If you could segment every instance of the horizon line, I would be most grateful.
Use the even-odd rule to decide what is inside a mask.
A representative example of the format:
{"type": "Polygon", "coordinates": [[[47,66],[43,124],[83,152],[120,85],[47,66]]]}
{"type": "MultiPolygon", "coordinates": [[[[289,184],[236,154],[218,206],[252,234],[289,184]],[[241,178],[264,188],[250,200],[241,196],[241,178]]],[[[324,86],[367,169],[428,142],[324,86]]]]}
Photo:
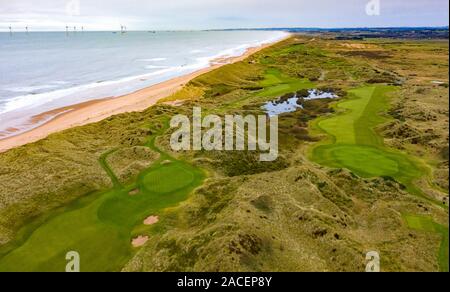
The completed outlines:
{"type": "MultiPolygon", "coordinates": [[[[367,27],[362,26],[334,27],[302,27],[298,26],[286,27],[251,27],[247,28],[243,27],[239,28],[219,28],[197,29],[143,29],[129,30],[126,32],[191,32],[198,31],[196,32],[207,31],[219,31],[242,30],[287,30],[294,29],[315,30],[319,30],[360,29],[399,29],[403,28],[412,29],[416,28],[417,29],[449,29],[449,25],[442,25],[440,26],[365,26],[367,27]]],[[[13,32],[20,33],[22,32],[27,33],[26,27],[28,29],[28,33],[39,32],[66,32],[66,29],[58,30],[30,30],[30,27],[28,26],[19,30],[15,31],[12,25],[13,32]]],[[[120,29],[114,30],[96,30],[82,29],[81,30],[82,26],[76,28],[78,29],[73,31],[73,27],[67,32],[120,32],[120,29]]],[[[8,33],[11,31],[9,29],[0,30],[0,33],[8,33]]]]}

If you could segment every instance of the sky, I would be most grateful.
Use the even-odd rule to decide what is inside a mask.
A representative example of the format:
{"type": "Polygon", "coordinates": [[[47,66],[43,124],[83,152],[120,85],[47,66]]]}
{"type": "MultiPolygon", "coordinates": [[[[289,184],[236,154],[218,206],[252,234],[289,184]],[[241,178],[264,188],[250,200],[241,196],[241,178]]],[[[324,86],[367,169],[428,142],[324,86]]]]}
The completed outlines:
{"type": "Polygon", "coordinates": [[[300,27],[340,28],[345,27],[384,27],[407,26],[449,26],[449,0],[282,0],[0,0],[0,31],[8,31],[10,26],[16,31],[23,31],[28,26],[30,30],[65,30],[66,26],[82,28],[86,30],[119,30],[122,24],[129,30],[189,30],[235,28],[300,27]]]}

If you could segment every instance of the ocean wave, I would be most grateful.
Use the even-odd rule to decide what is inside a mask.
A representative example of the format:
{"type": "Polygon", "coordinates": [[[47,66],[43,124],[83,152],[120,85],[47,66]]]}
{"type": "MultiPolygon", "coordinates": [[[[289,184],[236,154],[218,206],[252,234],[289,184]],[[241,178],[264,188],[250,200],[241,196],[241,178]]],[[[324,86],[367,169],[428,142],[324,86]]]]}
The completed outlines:
{"type": "MultiPolygon", "coordinates": [[[[178,66],[166,67],[156,71],[148,73],[127,77],[121,79],[101,82],[90,83],[65,89],[61,89],[53,91],[35,94],[27,94],[14,97],[4,101],[4,102],[0,107],[0,115],[19,110],[23,110],[42,106],[43,105],[54,102],[63,98],[102,87],[113,87],[122,84],[146,81],[150,78],[159,76],[164,77],[162,81],[167,80],[174,77],[183,75],[208,66],[209,62],[205,59],[199,57],[197,63],[178,66]]],[[[80,102],[79,100],[72,103],[73,105],[80,102]]],[[[112,96],[119,96],[124,94],[117,94],[112,96]]],[[[106,97],[106,95],[100,96],[98,98],[106,97]]]]}
{"type": "Polygon", "coordinates": [[[148,65],[144,67],[147,69],[163,69],[168,68],[168,66],[164,66],[152,65],[148,65]]]}
{"type": "Polygon", "coordinates": [[[165,61],[168,59],[166,58],[151,58],[147,59],[140,59],[136,61],[145,62],[158,62],[165,61]]]}
{"type": "Polygon", "coordinates": [[[194,50],[189,51],[189,54],[197,54],[205,52],[205,50],[198,49],[194,49],[194,50]]]}
{"type": "Polygon", "coordinates": [[[56,81],[54,82],[49,83],[51,84],[38,85],[24,86],[12,87],[8,87],[4,89],[11,92],[20,93],[27,93],[45,90],[48,89],[54,89],[66,84],[68,83],[64,81],[56,81]]]}
{"type": "Polygon", "coordinates": [[[247,50],[251,48],[258,47],[275,42],[284,38],[290,34],[283,32],[279,32],[277,35],[271,38],[265,40],[257,41],[257,40],[228,49],[224,50],[220,52],[215,55],[208,57],[211,61],[216,59],[225,58],[237,57],[243,55],[247,50]]]}

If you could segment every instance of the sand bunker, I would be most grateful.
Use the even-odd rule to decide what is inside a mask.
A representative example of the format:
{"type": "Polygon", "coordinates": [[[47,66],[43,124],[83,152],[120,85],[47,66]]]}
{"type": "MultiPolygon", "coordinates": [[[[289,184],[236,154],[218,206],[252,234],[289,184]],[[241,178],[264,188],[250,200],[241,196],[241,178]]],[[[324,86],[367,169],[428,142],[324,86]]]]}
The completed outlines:
{"type": "Polygon", "coordinates": [[[171,106],[175,107],[178,107],[184,104],[184,101],[182,100],[178,100],[174,101],[171,101],[165,102],[162,104],[171,106]]]}
{"type": "Polygon", "coordinates": [[[149,239],[149,237],[147,236],[140,236],[132,240],[132,243],[133,247],[140,247],[146,244],[149,239]]]}
{"type": "Polygon", "coordinates": [[[159,223],[159,217],[157,216],[151,216],[147,218],[144,222],[145,225],[152,225],[157,223],[158,221],[159,223]]]}
{"type": "Polygon", "coordinates": [[[140,193],[140,190],[139,189],[135,189],[129,192],[130,197],[131,196],[134,196],[140,193]]]}
{"type": "Polygon", "coordinates": [[[347,48],[354,49],[371,49],[376,48],[376,46],[372,45],[357,43],[343,43],[341,45],[347,48]]]}

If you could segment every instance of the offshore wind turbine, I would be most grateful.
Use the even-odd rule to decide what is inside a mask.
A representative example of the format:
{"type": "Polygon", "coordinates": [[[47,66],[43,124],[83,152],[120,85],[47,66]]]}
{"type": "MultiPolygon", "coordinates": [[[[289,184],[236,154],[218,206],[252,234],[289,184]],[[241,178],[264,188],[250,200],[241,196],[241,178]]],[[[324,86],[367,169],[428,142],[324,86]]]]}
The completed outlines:
{"type": "Polygon", "coordinates": [[[123,25],[121,25],[121,34],[125,34],[127,31],[127,27],[123,25]]]}

